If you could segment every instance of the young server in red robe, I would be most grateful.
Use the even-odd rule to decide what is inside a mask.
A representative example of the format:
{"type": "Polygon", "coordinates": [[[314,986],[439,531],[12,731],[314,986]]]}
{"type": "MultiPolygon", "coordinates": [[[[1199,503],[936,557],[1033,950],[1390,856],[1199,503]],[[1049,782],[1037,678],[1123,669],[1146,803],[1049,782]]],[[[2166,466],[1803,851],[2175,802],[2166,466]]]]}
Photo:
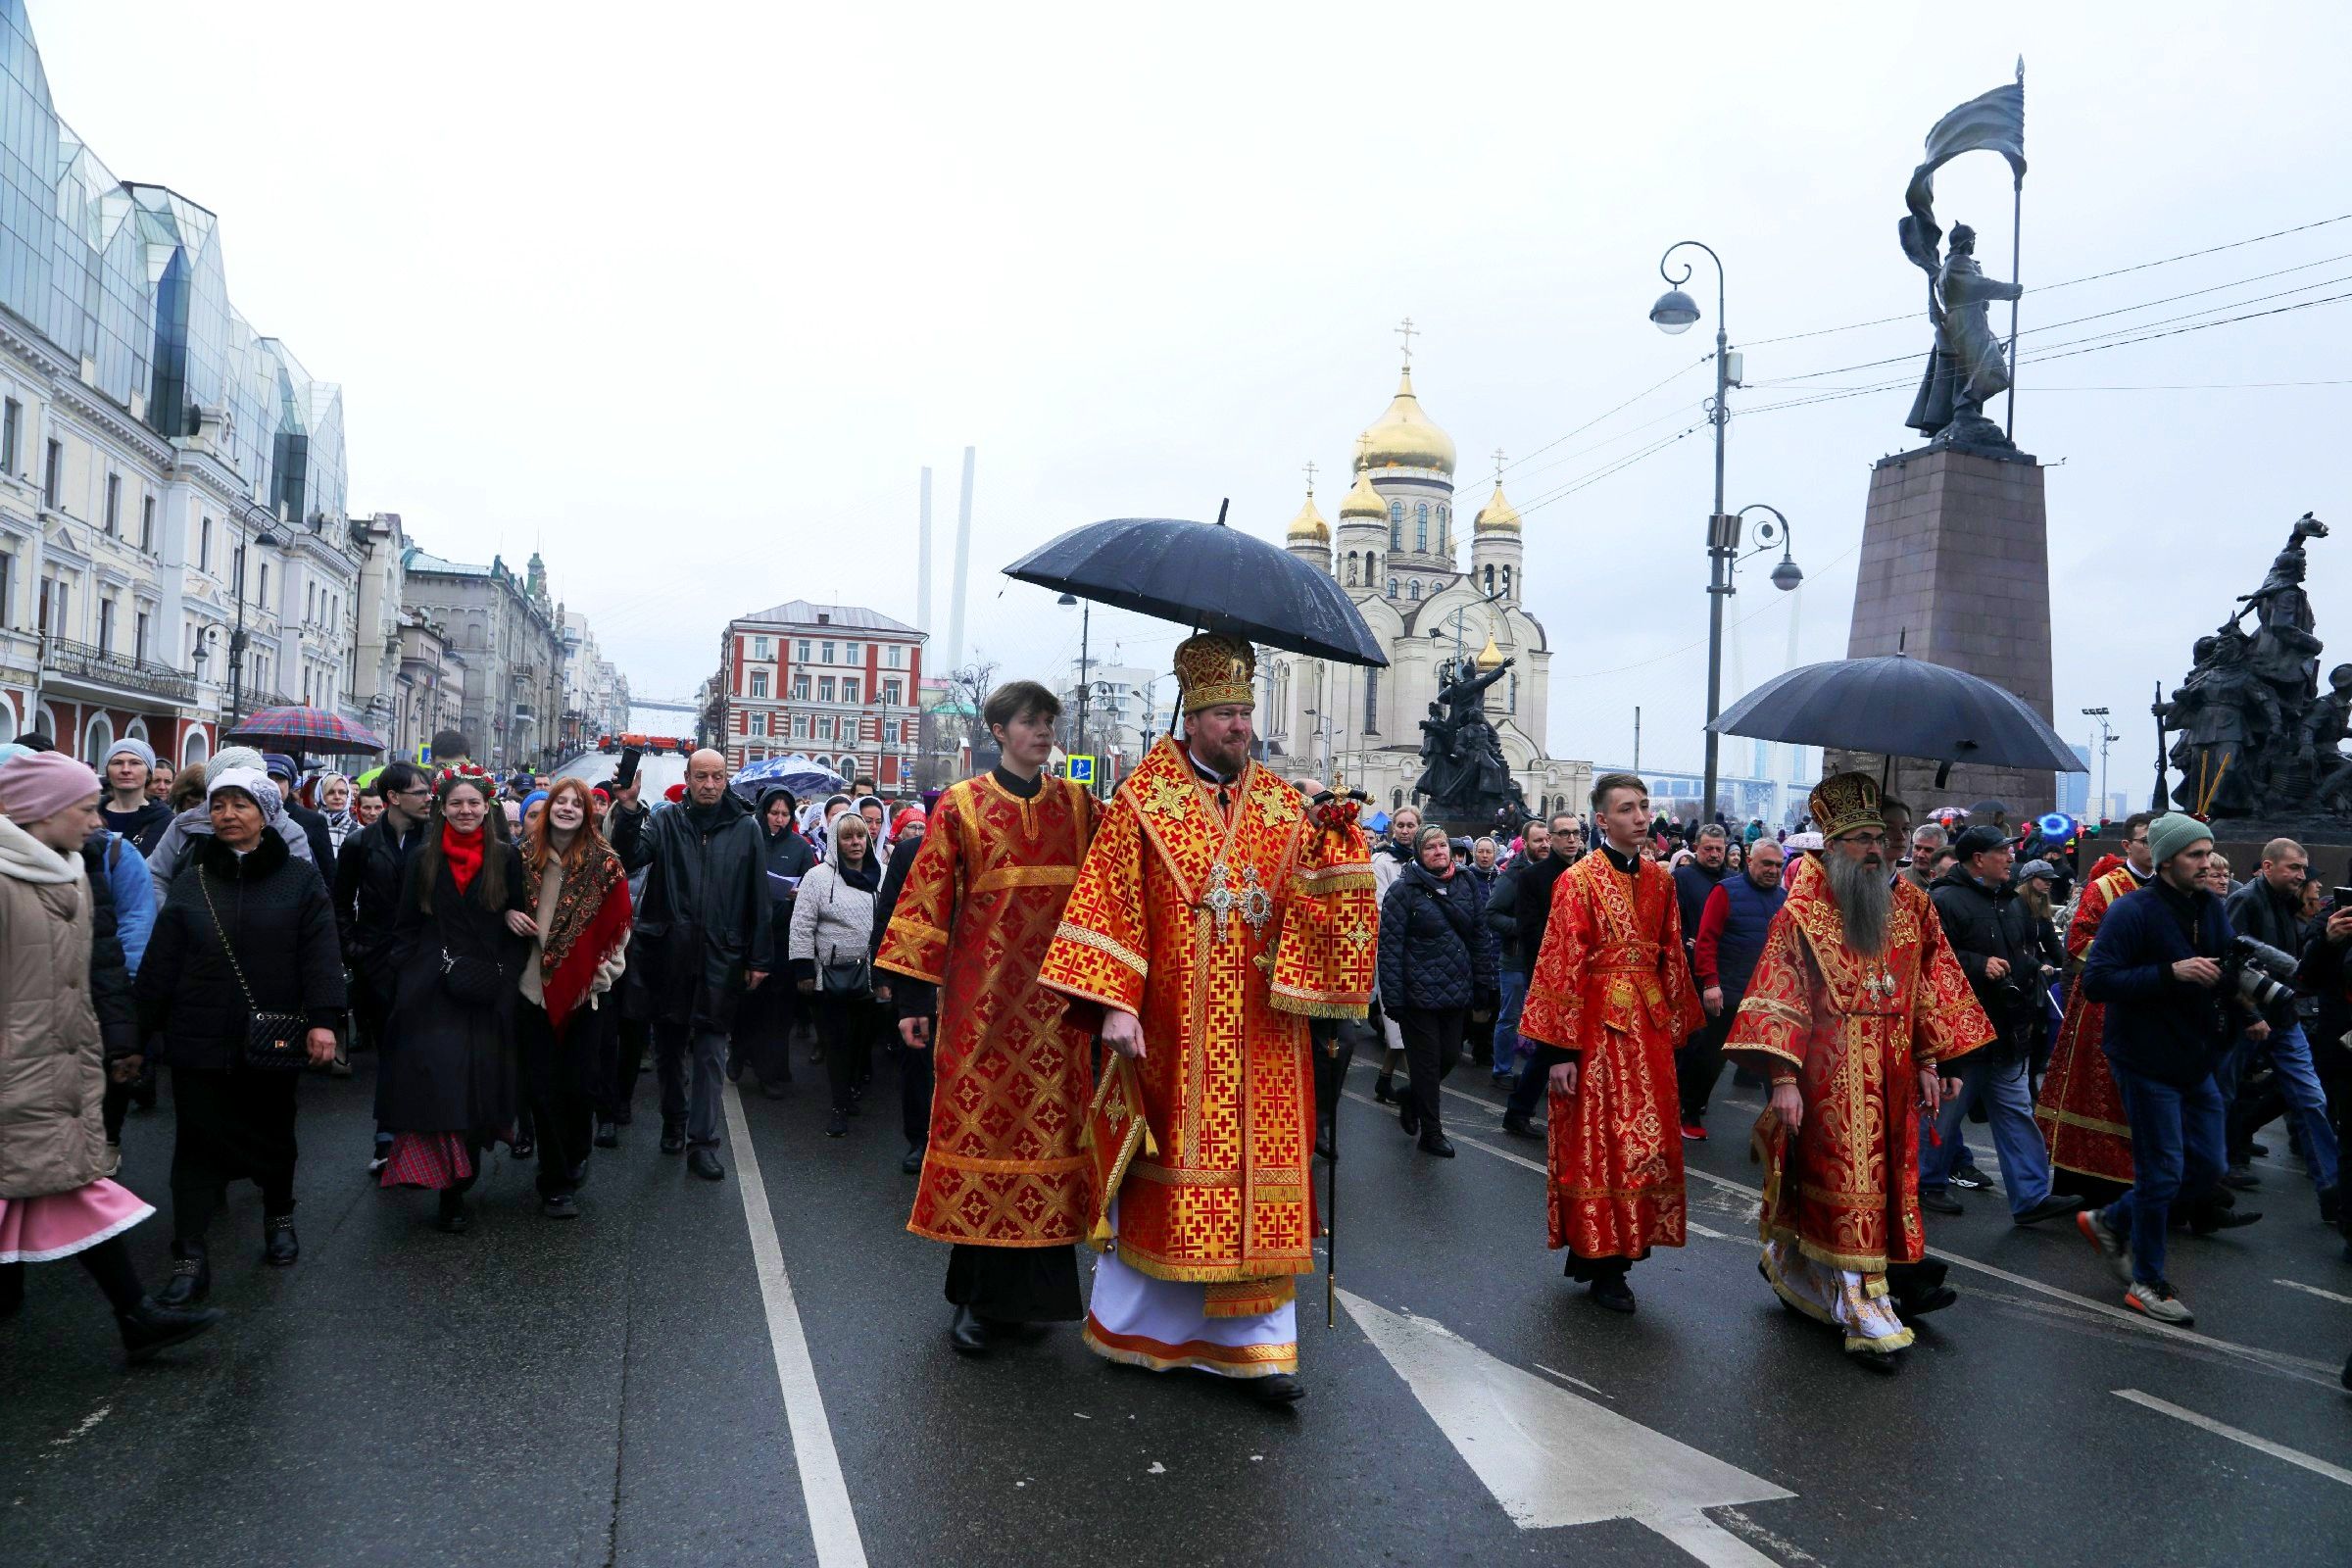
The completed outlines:
{"type": "Polygon", "coordinates": [[[997,689],[982,710],[1004,760],[990,774],[956,783],[940,797],[875,960],[888,972],[906,1046],[935,1052],[930,1135],[908,1230],[951,1245],[946,1294],[956,1308],[950,1342],[958,1352],[976,1356],[1027,1324],[1078,1320],[1083,1314],[1074,1245],[1088,1234],[1092,1177],[1080,1142],[1092,1090],[1091,1030],[1066,1021],[1062,998],[1039,986],[1039,970],[1057,929],[1096,826],[1096,803],[1082,786],[1045,774],[1060,705],[1046,686],[1023,680],[997,689]]]}
{"type": "Polygon", "coordinates": [[[1519,1027],[1549,1062],[1548,1246],[1568,1250],[1567,1275],[1590,1285],[1595,1303],[1628,1314],[1636,1309],[1626,1273],[1655,1246],[1682,1246],[1687,1232],[1675,1052],[1704,1016],[1690,986],[1672,876],[1640,854],[1651,822],[1646,786],[1633,774],[1613,773],[1596,780],[1592,799],[1599,849],[1559,877],[1519,1027]]]}
{"type": "Polygon", "coordinates": [[[2104,1006],[2085,998],[2079,980],[2082,965],[2106,912],[2116,900],[2155,880],[2148,836],[2154,812],[2131,815],[2123,825],[2124,858],[2109,855],[2094,866],[2080,896],[2065,938],[2071,989],[2034,1111],[2055,1168],[2091,1180],[2075,1185],[2102,1199],[2132,1184],[2133,1176],[2130,1128],[2114,1074],[2101,1048],[2104,1006]]]}

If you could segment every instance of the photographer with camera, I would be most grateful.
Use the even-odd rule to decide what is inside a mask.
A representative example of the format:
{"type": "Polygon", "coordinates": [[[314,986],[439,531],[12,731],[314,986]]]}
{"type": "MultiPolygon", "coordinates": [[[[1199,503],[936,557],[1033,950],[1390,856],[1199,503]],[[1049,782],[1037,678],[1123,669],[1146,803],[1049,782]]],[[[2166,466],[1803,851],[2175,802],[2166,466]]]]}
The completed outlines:
{"type": "MultiPolygon", "coordinates": [[[[2226,1103],[2234,1107],[2239,1085],[2253,1079],[2266,1053],[2276,1084],[2301,1136],[2301,1152],[2316,1186],[2323,1218],[2332,1222],[2337,1215],[2338,1143],[2328,1115],[2328,1102],[2290,987],[2282,984],[2270,989],[2259,1016],[2249,1023],[2235,1049],[2215,1075],[2226,1103]]],[[[2258,874],[2228,899],[2226,907],[2233,931],[2273,952],[2246,956],[2278,982],[2293,978],[2306,944],[2301,903],[2311,867],[2302,845],[2280,837],[2266,844],[2258,874]]],[[[2255,1130],[2250,1117],[2233,1114],[2228,1132],[2226,1180],[2237,1188],[2257,1185],[2246,1165],[2255,1130]]]]}
{"type": "Polygon", "coordinates": [[[2105,912],[2080,982],[2087,1000],[2105,1004],[2102,1048],[2112,1067],[2131,1130],[2134,1159],[2133,1187],[2105,1209],[2078,1213],[2078,1226],[2127,1285],[2125,1305],[2165,1323],[2186,1326],[2194,1317],[2165,1278],[2166,1229],[2174,1204],[2194,1205],[2214,1191],[2225,1166],[2224,1102],[2213,1071],[2247,1026],[2237,985],[2224,982],[2234,940],[2225,908],[2200,880],[2213,848],[2209,830],[2195,818],[2175,811],[2150,824],[2147,843],[2158,874],[2146,887],[2124,895],[2105,912]]]}
{"type": "Polygon", "coordinates": [[[2011,845],[2001,828],[1982,824],[1965,830],[1953,845],[1958,859],[1933,885],[1929,894],[1948,940],[1977,999],[1999,1033],[1992,1045],[1959,1058],[1959,1093],[1947,1096],[1934,1121],[1934,1135],[1922,1139],[1919,1179],[1921,1207],[1933,1212],[1958,1216],[1964,1207],[1949,1192],[1949,1175],[1963,1149],[1962,1130],[1968,1105],[1981,1100],[1985,1105],[2014,1223],[2024,1226],[2075,1211],[2080,1200],[2054,1197],[2048,1153],[2036,1126],[2028,1070],[2031,1045],[2048,980],[2033,917],[2010,885],[2011,845]]]}

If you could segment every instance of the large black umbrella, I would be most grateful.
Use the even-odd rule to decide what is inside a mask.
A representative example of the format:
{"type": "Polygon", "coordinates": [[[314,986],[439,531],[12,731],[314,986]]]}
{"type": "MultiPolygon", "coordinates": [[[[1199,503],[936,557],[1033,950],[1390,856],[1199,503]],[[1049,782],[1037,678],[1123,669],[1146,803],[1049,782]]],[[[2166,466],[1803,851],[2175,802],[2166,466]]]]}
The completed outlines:
{"type": "Polygon", "coordinates": [[[2085,764],[2038,713],[2008,690],[1965,671],[1900,655],[1827,662],[1792,669],[1765,683],[1724,711],[1710,727],[1720,733],[1955,763],[2087,772],[2085,764]]]}
{"type": "Polygon", "coordinates": [[[1332,577],[1269,542],[1225,525],[1170,518],[1117,518],[1077,527],[1004,567],[1007,576],[1089,600],[1305,655],[1366,665],[1387,665],[1388,660],[1355,607],[1332,577]]]}

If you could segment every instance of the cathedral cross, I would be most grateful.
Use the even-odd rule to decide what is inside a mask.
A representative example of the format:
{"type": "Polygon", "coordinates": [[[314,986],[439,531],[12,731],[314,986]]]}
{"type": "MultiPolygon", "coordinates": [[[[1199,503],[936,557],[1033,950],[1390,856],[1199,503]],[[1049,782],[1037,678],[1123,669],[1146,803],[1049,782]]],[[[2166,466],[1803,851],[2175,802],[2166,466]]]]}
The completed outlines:
{"type": "Polygon", "coordinates": [[[1313,494],[1316,469],[1316,466],[1311,460],[1302,466],[1307,482],[1307,489],[1309,494],[1313,494]]]}
{"type": "Polygon", "coordinates": [[[1504,449],[1497,447],[1493,454],[1495,464],[1495,485],[1499,488],[1503,471],[1505,455],[1504,449]]]}
{"type": "Polygon", "coordinates": [[[1396,330],[1403,340],[1403,351],[1405,360],[1409,362],[1411,352],[1411,339],[1419,333],[1408,315],[1396,330]]]}

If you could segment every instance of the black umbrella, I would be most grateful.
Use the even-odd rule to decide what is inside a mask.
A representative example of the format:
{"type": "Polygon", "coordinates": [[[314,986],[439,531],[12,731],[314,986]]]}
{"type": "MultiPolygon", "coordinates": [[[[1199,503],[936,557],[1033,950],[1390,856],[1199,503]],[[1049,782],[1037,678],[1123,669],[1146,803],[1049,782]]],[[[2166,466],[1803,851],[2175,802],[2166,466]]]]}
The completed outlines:
{"type": "Polygon", "coordinates": [[[1998,685],[1961,670],[1899,655],[1820,662],[1790,670],[1765,683],[1724,711],[1710,727],[1719,733],[1934,760],[1948,765],[1959,763],[2083,772],[2088,769],[2051,726],[2024,701],[1998,685]]]}
{"type": "Polygon", "coordinates": [[[1333,577],[1269,542],[1225,525],[1170,518],[1117,518],[1077,527],[1004,567],[1007,576],[1092,601],[1305,655],[1358,664],[1387,665],[1388,660],[1356,609],[1333,577]]]}

